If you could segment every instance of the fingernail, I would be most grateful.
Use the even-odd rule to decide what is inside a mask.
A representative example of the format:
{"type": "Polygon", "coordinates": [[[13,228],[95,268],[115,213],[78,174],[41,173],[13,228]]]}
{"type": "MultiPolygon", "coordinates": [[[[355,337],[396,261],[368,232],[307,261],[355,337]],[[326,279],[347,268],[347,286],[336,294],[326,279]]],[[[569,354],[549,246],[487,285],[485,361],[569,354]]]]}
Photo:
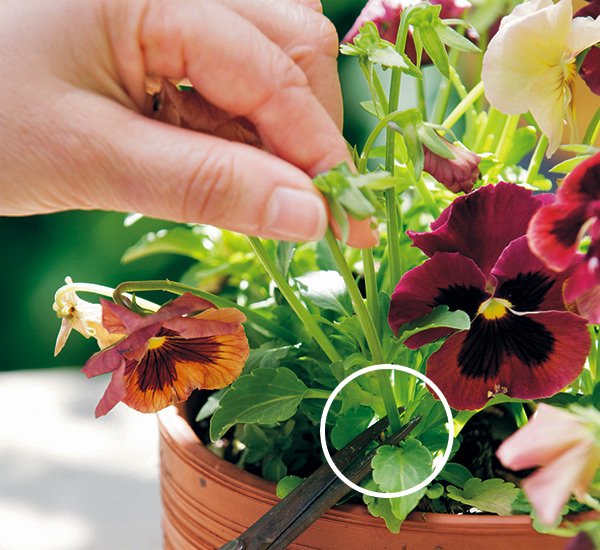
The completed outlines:
{"type": "Polygon", "coordinates": [[[317,240],[323,237],[328,223],[327,213],[323,201],[316,195],[306,191],[285,187],[277,187],[268,201],[266,215],[266,224],[263,229],[275,238],[287,240],[306,241],[317,240]]]}

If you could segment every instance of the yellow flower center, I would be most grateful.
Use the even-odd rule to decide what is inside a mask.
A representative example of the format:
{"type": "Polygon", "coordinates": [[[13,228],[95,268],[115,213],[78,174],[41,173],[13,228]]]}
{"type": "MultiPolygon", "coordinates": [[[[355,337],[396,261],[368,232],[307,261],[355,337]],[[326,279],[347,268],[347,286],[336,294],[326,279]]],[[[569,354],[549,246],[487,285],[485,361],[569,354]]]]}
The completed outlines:
{"type": "Polygon", "coordinates": [[[166,335],[161,337],[151,337],[148,343],[148,349],[155,349],[161,347],[164,343],[166,339],[166,335]]]}
{"type": "Polygon", "coordinates": [[[492,297],[481,304],[478,310],[478,314],[483,314],[484,318],[490,320],[497,319],[503,317],[506,313],[507,309],[512,307],[512,305],[508,300],[497,298],[492,297]]]}

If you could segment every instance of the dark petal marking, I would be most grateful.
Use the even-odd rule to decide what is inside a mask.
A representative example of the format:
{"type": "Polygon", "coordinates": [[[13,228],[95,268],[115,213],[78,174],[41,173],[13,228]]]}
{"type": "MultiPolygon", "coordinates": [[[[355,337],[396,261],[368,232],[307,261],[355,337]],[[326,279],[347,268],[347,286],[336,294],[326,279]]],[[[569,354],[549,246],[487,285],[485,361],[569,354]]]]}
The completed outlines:
{"type": "Polygon", "coordinates": [[[530,272],[526,273],[519,273],[516,278],[505,280],[499,287],[493,296],[508,300],[512,305],[512,309],[522,312],[530,312],[537,311],[548,293],[552,288],[555,281],[548,276],[538,272],[530,272]]]}
{"type": "Polygon", "coordinates": [[[212,338],[185,339],[171,336],[167,336],[161,346],[147,350],[145,355],[139,363],[128,362],[126,369],[126,376],[133,371],[137,371],[137,386],[141,392],[156,391],[162,391],[171,386],[178,378],[176,367],[177,363],[183,363],[216,364],[221,344],[212,338]]]}
{"type": "Polygon", "coordinates": [[[581,227],[585,222],[587,218],[587,205],[582,205],[563,216],[554,219],[549,233],[556,238],[556,240],[564,246],[569,247],[573,246],[577,239],[581,227]]]}
{"type": "Polygon", "coordinates": [[[478,311],[480,305],[490,296],[482,289],[474,286],[451,285],[443,288],[438,288],[438,293],[431,307],[442,305],[448,306],[451,311],[461,310],[466,312],[472,320],[474,319],[478,311]]]}
{"type": "Polygon", "coordinates": [[[511,355],[531,369],[539,366],[546,362],[554,350],[555,339],[553,335],[545,326],[529,317],[516,315],[508,310],[505,316],[488,321],[481,314],[475,318],[465,339],[458,357],[458,362],[462,374],[469,378],[495,379],[502,367],[503,362],[511,355]]]}

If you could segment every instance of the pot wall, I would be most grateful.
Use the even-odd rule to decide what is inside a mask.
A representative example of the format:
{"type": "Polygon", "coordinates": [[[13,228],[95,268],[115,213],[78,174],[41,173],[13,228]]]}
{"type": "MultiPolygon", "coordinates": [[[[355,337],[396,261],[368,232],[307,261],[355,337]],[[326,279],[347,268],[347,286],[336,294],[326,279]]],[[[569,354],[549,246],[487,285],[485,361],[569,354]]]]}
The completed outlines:
{"type": "MultiPolygon", "coordinates": [[[[186,420],[174,406],[159,412],[160,435],[161,481],[165,550],[214,550],[244,531],[276,503],[275,485],[240,469],[214,455],[201,444],[186,420]]],[[[289,548],[293,550],[347,550],[371,548],[381,550],[563,550],[566,539],[537,533],[531,526],[528,517],[460,516],[419,512],[411,514],[403,524],[399,534],[389,532],[383,520],[371,516],[364,506],[344,504],[328,512],[299,537],[289,548]]]]}

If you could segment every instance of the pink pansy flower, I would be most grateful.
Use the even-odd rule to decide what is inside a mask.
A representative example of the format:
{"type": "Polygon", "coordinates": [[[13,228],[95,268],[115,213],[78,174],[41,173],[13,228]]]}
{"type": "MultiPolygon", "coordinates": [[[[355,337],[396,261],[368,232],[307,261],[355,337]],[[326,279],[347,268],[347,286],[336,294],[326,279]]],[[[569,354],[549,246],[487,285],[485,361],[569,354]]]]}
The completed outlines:
{"type": "MultiPolygon", "coordinates": [[[[542,468],[524,480],[522,487],[527,497],[533,506],[541,522],[549,526],[554,524],[560,516],[563,508],[572,494],[582,501],[600,465],[600,451],[594,433],[583,418],[571,412],[544,404],[540,404],[533,418],[522,428],[502,443],[497,452],[497,456],[504,466],[514,470],[519,470],[542,466],[542,468]]],[[[600,413],[594,413],[600,417],[600,413]]]]}
{"type": "Polygon", "coordinates": [[[529,244],[532,250],[551,268],[557,271],[575,267],[572,277],[568,281],[564,291],[565,298],[568,303],[576,303],[579,313],[595,325],[600,322],[600,152],[580,164],[566,177],[557,194],[557,201],[540,209],[532,218],[528,231],[529,244]],[[586,233],[590,235],[591,240],[586,255],[577,254],[581,239],[586,233]]]}
{"type": "Polygon", "coordinates": [[[514,184],[500,183],[495,186],[488,185],[455,199],[432,225],[432,232],[408,232],[414,243],[430,258],[404,275],[392,294],[388,321],[396,335],[401,326],[431,312],[434,307],[444,305],[453,310],[464,310],[471,319],[470,330],[438,328],[423,331],[407,339],[406,345],[414,349],[440,338],[448,336],[441,348],[427,360],[426,375],[435,382],[455,409],[480,409],[494,395],[501,393],[514,397],[530,399],[552,395],[574,380],[581,372],[590,348],[590,339],[585,320],[566,310],[561,290],[569,272],[558,273],[549,269],[529,249],[525,232],[532,215],[544,204],[553,199],[551,195],[533,196],[531,192],[514,184]]]}
{"type": "MultiPolygon", "coordinates": [[[[342,40],[342,43],[351,42],[358,34],[361,27],[368,21],[373,22],[378,29],[381,38],[395,44],[397,36],[401,15],[404,9],[425,0],[369,0],[351,28],[342,40]]],[[[440,19],[460,18],[463,12],[472,6],[467,0],[428,0],[431,5],[441,5],[440,19]]],[[[406,47],[406,55],[415,63],[416,55],[415,47],[409,30],[406,47]]],[[[425,54],[422,60],[422,64],[431,63],[429,57],[425,54]]]]}
{"type": "Polygon", "coordinates": [[[453,159],[445,158],[429,150],[426,146],[423,146],[424,154],[424,170],[445,186],[449,190],[454,193],[464,192],[469,193],[472,189],[480,174],[479,165],[481,157],[475,153],[463,147],[458,146],[444,140],[446,145],[453,155],[453,159]]]}
{"type": "Polygon", "coordinates": [[[141,316],[126,308],[102,299],[103,325],[109,333],[121,335],[122,339],[114,345],[95,354],[88,360],[82,370],[89,377],[111,372],[112,378],[96,409],[96,417],[106,414],[120,401],[141,412],[155,412],[174,402],[185,400],[195,388],[215,389],[225,387],[238,377],[249,354],[249,346],[241,323],[245,320],[245,315],[233,308],[218,309],[208,301],[186,293],[149,316],[141,316]]]}

